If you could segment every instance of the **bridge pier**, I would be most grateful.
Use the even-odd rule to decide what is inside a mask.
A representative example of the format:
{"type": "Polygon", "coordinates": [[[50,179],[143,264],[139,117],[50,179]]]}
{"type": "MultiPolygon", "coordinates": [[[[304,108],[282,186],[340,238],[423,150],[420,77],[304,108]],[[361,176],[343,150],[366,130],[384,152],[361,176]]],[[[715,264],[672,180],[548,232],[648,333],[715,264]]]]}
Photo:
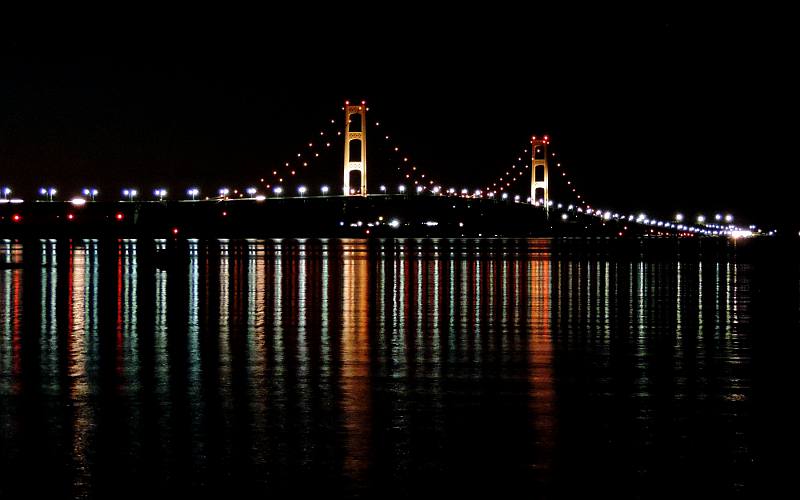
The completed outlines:
{"type": "Polygon", "coordinates": [[[367,169],[366,146],[366,105],[365,101],[355,105],[346,100],[345,105],[345,116],[346,120],[345,129],[344,165],[343,178],[343,192],[344,196],[355,195],[367,196],[367,169]],[[357,192],[355,187],[351,187],[350,177],[352,172],[360,172],[360,185],[357,192]]]}

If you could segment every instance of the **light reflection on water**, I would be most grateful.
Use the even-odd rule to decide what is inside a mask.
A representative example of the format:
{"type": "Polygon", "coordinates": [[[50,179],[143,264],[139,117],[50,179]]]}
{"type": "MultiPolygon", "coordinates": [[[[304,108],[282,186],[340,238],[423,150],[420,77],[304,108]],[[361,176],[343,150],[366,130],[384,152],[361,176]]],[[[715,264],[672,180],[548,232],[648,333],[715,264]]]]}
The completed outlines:
{"type": "Polygon", "coordinates": [[[18,262],[31,256],[43,265],[0,270],[0,464],[10,473],[0,486],[0,493],[38,492],[67,497],[133,496],[159,487],[165,491],[323,491],[346,496],[412,496],[424,486],[447,492],[507,491],[520,486],[545,495],[581,489],[575,475],[597,488],[632,495],[683,474],[718,491],[741,491],[752,456],[752,380],[750,323],[750,266],[730,259],[615,259],[603,254],[571,257],[552,255],[550,241],[408,240],[221,240],[174,242],[164,240],[70,241],[0,242],[3,262],[18,262]],[[26,483],[23,470],[47,471],[49,482],[26,483]],[[712,473],[700,477],[694,468],[709,459],[715,462],[712,473]],[[156,248],[172,256],[165,265],[153,259],[156,248]]]}

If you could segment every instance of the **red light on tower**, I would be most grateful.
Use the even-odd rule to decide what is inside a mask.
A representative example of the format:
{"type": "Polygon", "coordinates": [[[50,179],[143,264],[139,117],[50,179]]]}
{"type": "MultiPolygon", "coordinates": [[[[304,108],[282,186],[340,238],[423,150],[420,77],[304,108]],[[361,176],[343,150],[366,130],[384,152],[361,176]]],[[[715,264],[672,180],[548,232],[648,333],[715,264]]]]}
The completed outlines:
{"type": "Polygon", "coordinates": [[[74,218],[74,214],[70,213],[67,215],[67,219],[69,220],[73,220],[74,218]]]}
{"type": "Polygon", "coordinates": [[[120,221],[124,219],[124,214],[119,212],[117,213],[116,213],[115,217],[117,221],[120,221]]]}
{"type": "Polygon", "coordinates": [[[12,217],[13,222],[20,222],[22,218],[19,214],[14,214],[12,217]]]}
{"type": "Polygon", "coordinates": [[[179,229],[177,228],[173,228],[172,231],[173,235],[177,235],[179,231],[179,229]]]}

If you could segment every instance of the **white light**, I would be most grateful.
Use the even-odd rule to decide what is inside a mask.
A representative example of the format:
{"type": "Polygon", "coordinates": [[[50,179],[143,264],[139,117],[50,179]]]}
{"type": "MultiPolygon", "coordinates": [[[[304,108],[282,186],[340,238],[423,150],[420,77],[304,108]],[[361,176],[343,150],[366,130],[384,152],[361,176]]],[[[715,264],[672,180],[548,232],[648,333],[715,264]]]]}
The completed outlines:
{"type": "Polygon", "coordinates": [[[257,195],[256,197],[255,195],[255,200],[258,201],[263,201],[267,198],[266,197],[265,195],[257,195]]]}
{"type": "Polygon", "coordinates": [[[278,186],[273,189],[275,190],[273,190],[276,195],[280,195],[283,191],[282,187],[278,186]]]}
{"type": "Polygon", "coordinates": [[[425,225],[430,227],[431,226],[437,226],[438,224],[438,222],[436,221],[427,221],[426,220],[425,225]]]}
{"type": "Polygon", "coordinates": [[[515,194],[514,199],[515,202],[519,202],[520,198],[520,195],[516,195],[515,194]]]}
{"type": "Polygon", "coordinates": [[[301,196],[305,194],[307,190],[308,189],[304,186],[299,186],[298,189],[298,191],[301,196]]]}
{"type": "Polygon", "coordinates": [[[568,215],[565,213],[564,212],[561,216],[562,221],[563,220],[567,220],[568,219],[568,215]]]}
{"type": "Polygon", "coordinates": [[[725,217],[725,221],[729,223],[733,221],[733,216],[730,214],[726,214],[725,217]]]}
{"type": "Polygon", "coordinates": [[[227,196],[229,194],[230,190],[227,188],[220,188],[218,191],[219,195],[223,197],[227,196]]]}
{"type": "Polygon", "coordinates": [[[682,213],[677,213],[675,216],[675,220],[678,222],[682,222],[684,219],[684,217],[682,213]]]}
{"type": "Polygon", "coordinates": [[[255,195],[257,191],[257,189],[253,187],[250,187],[246,189],[247,195],[248,193],[251,197],[255,195]]]}
{"type": "Polygon", "coordinates": [[[404,185],[400,185],[398,188],[398,189],[400,193],[404,193],[406,188],[405,187],[404,185]]]}
{"type": "Polygon", "coordinates": [[[323,194],[327,194],[329,191],[329,187],[327,185],[323,185],[321,188],[322,195],[323,194]]]}
{"type": "Polygon", "coordinates": [[[386,192],[386,187],[385,185],[381,185],[379,188],[381,192],[386,192]]]}
{"type": "Polygon", "coordinates": [[[719,221],[722,220],[722,215],[718,213],[719,214],[715,214],[715,220],[719,221]]]}
{"type": "Polygon", "coordinates": [[[23,202],[24,200],[19,198],[12,198],[8,201],[12,204],[24,203],[23,202]]]}
{"type": "Polygon", "coordinates": [[[508,198],[508,193],[502,193],[501,198],[504,200],[508,198]]]}
{"type": "Polygon", "coordinates": [[[399,220],[395,219],[392,219],[389,223],[389,224],[392,228],[396,228],[400,226],[399,220]]]}
{"type": "Polygon", "coordinates": [[[424,188],[421,186],[417,186],[416,191],[418,194],[422,192],[424,188]]]}
{"type": "Polygon", "coordinates": [[[74,198],[70,200],[71,204],[75,206],[80,206],[85,205],[86,201],[85,199],[81,198],[74,198]]]}
{"type": "Polygon", "coordinates": [[[705,216],[701,215],[700,214],[697,218],[697,222],[700,223],[704,223],[705,221],[705,216]]]}
{"type": "Polygon", "coordinates": [[[747,238],[752,236],[753,235],[752,231],[746,230],[735,230],[730,233],[731,237],[735,239],[738,238],[747,238]]]}

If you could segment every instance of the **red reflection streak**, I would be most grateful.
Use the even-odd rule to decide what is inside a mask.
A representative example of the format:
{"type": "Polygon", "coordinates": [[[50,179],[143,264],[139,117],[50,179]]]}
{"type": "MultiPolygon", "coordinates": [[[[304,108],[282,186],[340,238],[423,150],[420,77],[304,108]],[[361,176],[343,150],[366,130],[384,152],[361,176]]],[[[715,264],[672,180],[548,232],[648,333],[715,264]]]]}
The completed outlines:
{"type": "Polygon", "coordinates": [[[529,406],[533,420],[532,425],[535,432],[536,446],[535,468],[545,472],[551,468],[556,429],[555,408],[555,393],[553,377],[553,351],[551,325],[551,306],[550,302],[551,284],[551,268],[550,255],[546,254],[534,260],[529,261],[529,268],[531,316],[530,347],[529,356],[530,380],[529,406]]]}
{"type": "Polygon", "coordinates": [[[123,361],[124,357],[123,348],[123,263],[123,250],[122,243],[118,240],[117,267],[117,306],[116,329],[116,342],[115,349],[116,353],[115,368],[117,376],[121,379],[123,375],[123,361]]]}
{"type": "MultiPolygon", "coordinates": [[[[12,273],[13,303],[12,308],[13,312],[12,316],[14,319],[12,327],[13,334],[12,341],[12,357],[13,361],[12,366],[12,372],[15,380],[21,380],[22,369],[21,356],[21,307],[20,300],[21,302],[22,284],[21,275],[22,271],[15,269],[12,273]]],[[[18,383],[13,386],[17,388],[18,383]]]]}

